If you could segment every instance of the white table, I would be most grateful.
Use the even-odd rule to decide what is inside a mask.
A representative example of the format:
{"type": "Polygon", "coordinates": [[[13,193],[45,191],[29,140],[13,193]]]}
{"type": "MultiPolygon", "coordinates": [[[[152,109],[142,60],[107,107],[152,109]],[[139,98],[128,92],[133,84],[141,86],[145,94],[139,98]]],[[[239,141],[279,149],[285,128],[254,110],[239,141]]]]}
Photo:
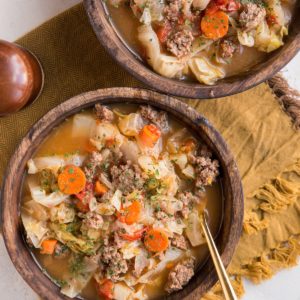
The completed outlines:
{"type": "MultiPolygon", "coordinates": [[[[80,2],[80,0],[0,0],[0,39],[12,41],[26,33],[57,14],[80,2]]],[[[287,300],[300,300],[300,265],[291,269],[282,271],[275,276],[270,280],[256,286],[246,281],[246,294],[242,300],[283,300],[282,295],[287,300]]],[[[27,285],[16,271],[13,266],[6,251],[2,237],[0,237],[0,300],[35,300],[39,298],[27,285]]],[[[291,86],[296,88],[300,86],[300,54],[298,54],[283,71],[291,86]]]]}

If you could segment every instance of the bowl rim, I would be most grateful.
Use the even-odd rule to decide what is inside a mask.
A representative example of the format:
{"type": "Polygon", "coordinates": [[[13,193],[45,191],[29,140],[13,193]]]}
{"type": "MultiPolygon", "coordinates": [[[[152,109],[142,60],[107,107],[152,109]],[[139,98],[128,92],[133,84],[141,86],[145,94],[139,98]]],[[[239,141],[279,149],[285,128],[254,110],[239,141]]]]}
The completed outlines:
{"type": "MultiPolygon", "coordinates": [[[[226,171],[230,187],[229,191],[232,201],[228,238],[221,254],[221,258],[226,268],[232,257],[242,232],[242,226],[244,207],[242,185],[237,166],[227,145],[217,130],[199,113],[185,103],[174,98],[150,90],[135,88],[107,88],[84,93],[73,97],[50,110],[33,125],[21,141],[10,160],[6,170],[2,187],[1,212],[3,237],[8,254],[18,272],[32,289],[44,299],[72,299],[61,294],[58,287],[47,276],[37,276],[43,272],[29,252],[23,238],[20,217],[20,203],[22,180],[27,162],[38,148],[40,143],[46,139],[50,132],[67,118],[81,111],[86,108],[90,108],[97,103],[105,103],[109,100],[109,104],[126,102],[150,104],[163,110],[178,118],[179,116],[186,120],[193,118],[195,128],[207,135],[216,149],[217,155],[222,157],[223,167],[226,171]],[[14,183],[20,179],[20,184],[16,187],[14,183]],[[217,139],[219,144],[213,143],[217,139]]],[[[192,299],[197,290],[198,284],[191,292],[185,293],[185,288],[180,292],[170,295],[165,299],[192,299]]],[[[203,281],[208,281],[206,291],[217,281],[217,273],[212,267],[203,281]]]]}
{"type": "Polygon", "coordinates": [[[255,71],[255,67],[251,68],[249,72],[239,75],[240,74],[227,78],[235,81],[220,81],[213,85],[208,85],[197,83],[190,83],[168,78],[160,75],[144,64],[141,61],[133,52],[129,50],[109,21],[110,18],[101,0],[83,0],[84,7],[91,25],[99,41],[112,58],[123,68],[139,80],[146,84],[151,88],[170,95],[188,98],[208,99],[225,97],[245,91],[265,81],[274,75],[279,71],[297,54],[300,49],[300,30],[295,37],[276,51],[280,51],[279,57],[272,57],[260,64],[265,65],[255,71]]]}

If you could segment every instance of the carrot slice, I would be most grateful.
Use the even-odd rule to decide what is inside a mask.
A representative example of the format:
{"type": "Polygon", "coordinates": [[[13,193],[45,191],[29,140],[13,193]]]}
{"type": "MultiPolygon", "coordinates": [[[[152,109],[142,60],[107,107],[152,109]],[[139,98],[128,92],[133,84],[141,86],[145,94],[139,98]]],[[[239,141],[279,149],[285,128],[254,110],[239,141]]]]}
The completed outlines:
{"type": "Polygon", "coordinates": [[[154,147],[159,138],[160,138],[161,134],[160,130],[154,125],[152,124],[148,125],[145,125],[139,134],[140,139],[143,144],[148,147],[154,147]]]}
{"type": "Polygon", "coordinates": [[[146,247],[149,251],[155,252],[159,252],[163,251],[167,249],[169,245],[168,237],[164,231],[159,229],[150,229],[147,233],[144,240],[144,243],[146,247]]]}
{"type": "Polygon", "coordinates": [[[106,186],[98,181],[96,181],[95,186],[95,190],[94,190],[96,195],[101,195],[101,196],[105,194],[108,190],[106,186]]]}
{"type": "Polygon", "coordinates": [[[141,203],[138,201],[133,201],[131,205],[123,209],[123,211],[117,215],[117,216],[119,220],[120,221],[129,225],[133,224],[137,222],[140,216],[142,208],[141,203]]]}
{"type": "Polygon", "coordinates": [[[96,288],[99,296],[102,297],[104,296],[107,299],[113,299],[113,294],[114,284],[111,280],[107,279],[101,284],[100,284],[96,282],[96,288]]]}
{"type": "Polygon", "coordinates": [[[207,14],[202,18],[201,23],[201,29],[204,35],[208,38],[212,39],[216,39],[221,38],[227,34],[229,26],[229,19],[226,13],[225,13],[221,11],[215,11],[217,12],[207,14]]]}
{"type": "Polygon", "coordinates": [[[54,253],[55,247],[57,243],[57,240],[51,239],[47,240],[44,240],[41,245],[42,248],[40,252],[42,254],[47,254],[52,255],[54,253]]]}
{"type": "Polygon", "coordinates": [[[63,168],[63,169],[61,173],[59,174],[58,179],[58,186],[60,190],[61,191],[66,194],[77,194],[81,192],[85,187],[86,183],[86,177],[83,171],[78,167],[74,165],[68,165],[63,168]]]}

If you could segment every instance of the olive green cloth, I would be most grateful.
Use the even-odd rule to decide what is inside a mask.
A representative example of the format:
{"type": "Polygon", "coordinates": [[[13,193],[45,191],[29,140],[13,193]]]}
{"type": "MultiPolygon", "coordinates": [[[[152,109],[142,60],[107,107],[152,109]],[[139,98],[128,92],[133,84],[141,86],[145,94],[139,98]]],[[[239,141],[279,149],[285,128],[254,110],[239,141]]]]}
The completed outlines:
{"type": "MultiPolygon", "coordinates": [[[[268,278],[279,268],[294,264],[299,250],[297,236],[300,232],[300,183],[300,134],[293,130],[288,116],[282,110],[268,85],[262,84],[252,90],[233,96],[211,101],[185,100],[208,118],[221,133],[229,145],[237,160],[243,183],[245,195],[245,217],[244,232],[230,268],[238,294],[242,293],[241,275],[257,281],[268,278]]],[[[78,5],[46,23],[23,37],[17,42],[31,50],[39,57],[45,71],[45,84],[43,92],[38,100],[30,106],[13,115],[0,119],[0,174],[2,182],[5,167],[16,146],[32,124],[53,107],[73,96],[87,91],[101,88],[123,86],[144,87],[119,66],[104,50],[97,40],[88,21],[82,6],[78,5]]],[[[211,292],[206,295],[206,299],[222,299],[220,289],[217,285],[211,292]]]]}

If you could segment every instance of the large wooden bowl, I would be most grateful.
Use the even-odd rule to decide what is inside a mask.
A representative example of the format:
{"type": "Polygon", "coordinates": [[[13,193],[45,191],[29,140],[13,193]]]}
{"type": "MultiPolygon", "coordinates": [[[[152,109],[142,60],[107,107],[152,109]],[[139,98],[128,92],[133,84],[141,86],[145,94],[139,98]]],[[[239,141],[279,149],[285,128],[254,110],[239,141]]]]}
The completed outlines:
{"type": "Polygon", "coordinates": [[[284,46],[269,55],[268,59],[256,65],[247,72],[220,80],[213,87],[198,83],[193,83],[166,78],[156,73],[133,53],[127,47],[120,38],[118,34],[109,21],[110,17],[104,4],[105,0],[84,0],[84,5],[91,24],[98,39],[111,56],[123,67],[134,76],[152,88],[171,95],[192,98],[214,98],[226,96],[238,93],[246,90],[266,80],[271,77],[288,63],[296,54],[300,48],[300,18],[296,16],[300,16],[300,6],[298,5],[294,12],[294,17],[290,26],[289,35],[286,37],[284,46]]]}
{"type": "MultiPolygon", "coordinates": [[[[182,102],[173,98],[152,91],[130,88],[114,88],[94,91],[79,95],[61,104],[49,112],[34,125],[23,139],[9,162],[6,173],[2,191],[2,208],[3,232],[4,239],[9,255],[16,268],[30,286],[45,300],[70,299],[61,294],[58,287],[44,274],[34,260],[24,240],[23,229],[20,219],[20,204],[23,179],[27,161],[34,155],[41,143],[45,140],[52,130],[67,118],[85,108],[92,107],[97,103],[109,104],[122,102],[142,104],[149,104],[167,112],[172,115],[202,138],[210,147],[221,164],[221,182],[223,187],[224,201],[224,217],[216,242],[225,266],[229,264],[240,236],[242,228],[243,212],[243,196],[241,182],[235,161],[226,144],[218,132],[212,127],[208,121],[193,109],[182,102]]],[[[199,269],[193,279],[183,290],[168,297],[165,299],[199,299],[217,280],[217,276],[211,260],[209,258],[204,265],[199,269]]]]}

